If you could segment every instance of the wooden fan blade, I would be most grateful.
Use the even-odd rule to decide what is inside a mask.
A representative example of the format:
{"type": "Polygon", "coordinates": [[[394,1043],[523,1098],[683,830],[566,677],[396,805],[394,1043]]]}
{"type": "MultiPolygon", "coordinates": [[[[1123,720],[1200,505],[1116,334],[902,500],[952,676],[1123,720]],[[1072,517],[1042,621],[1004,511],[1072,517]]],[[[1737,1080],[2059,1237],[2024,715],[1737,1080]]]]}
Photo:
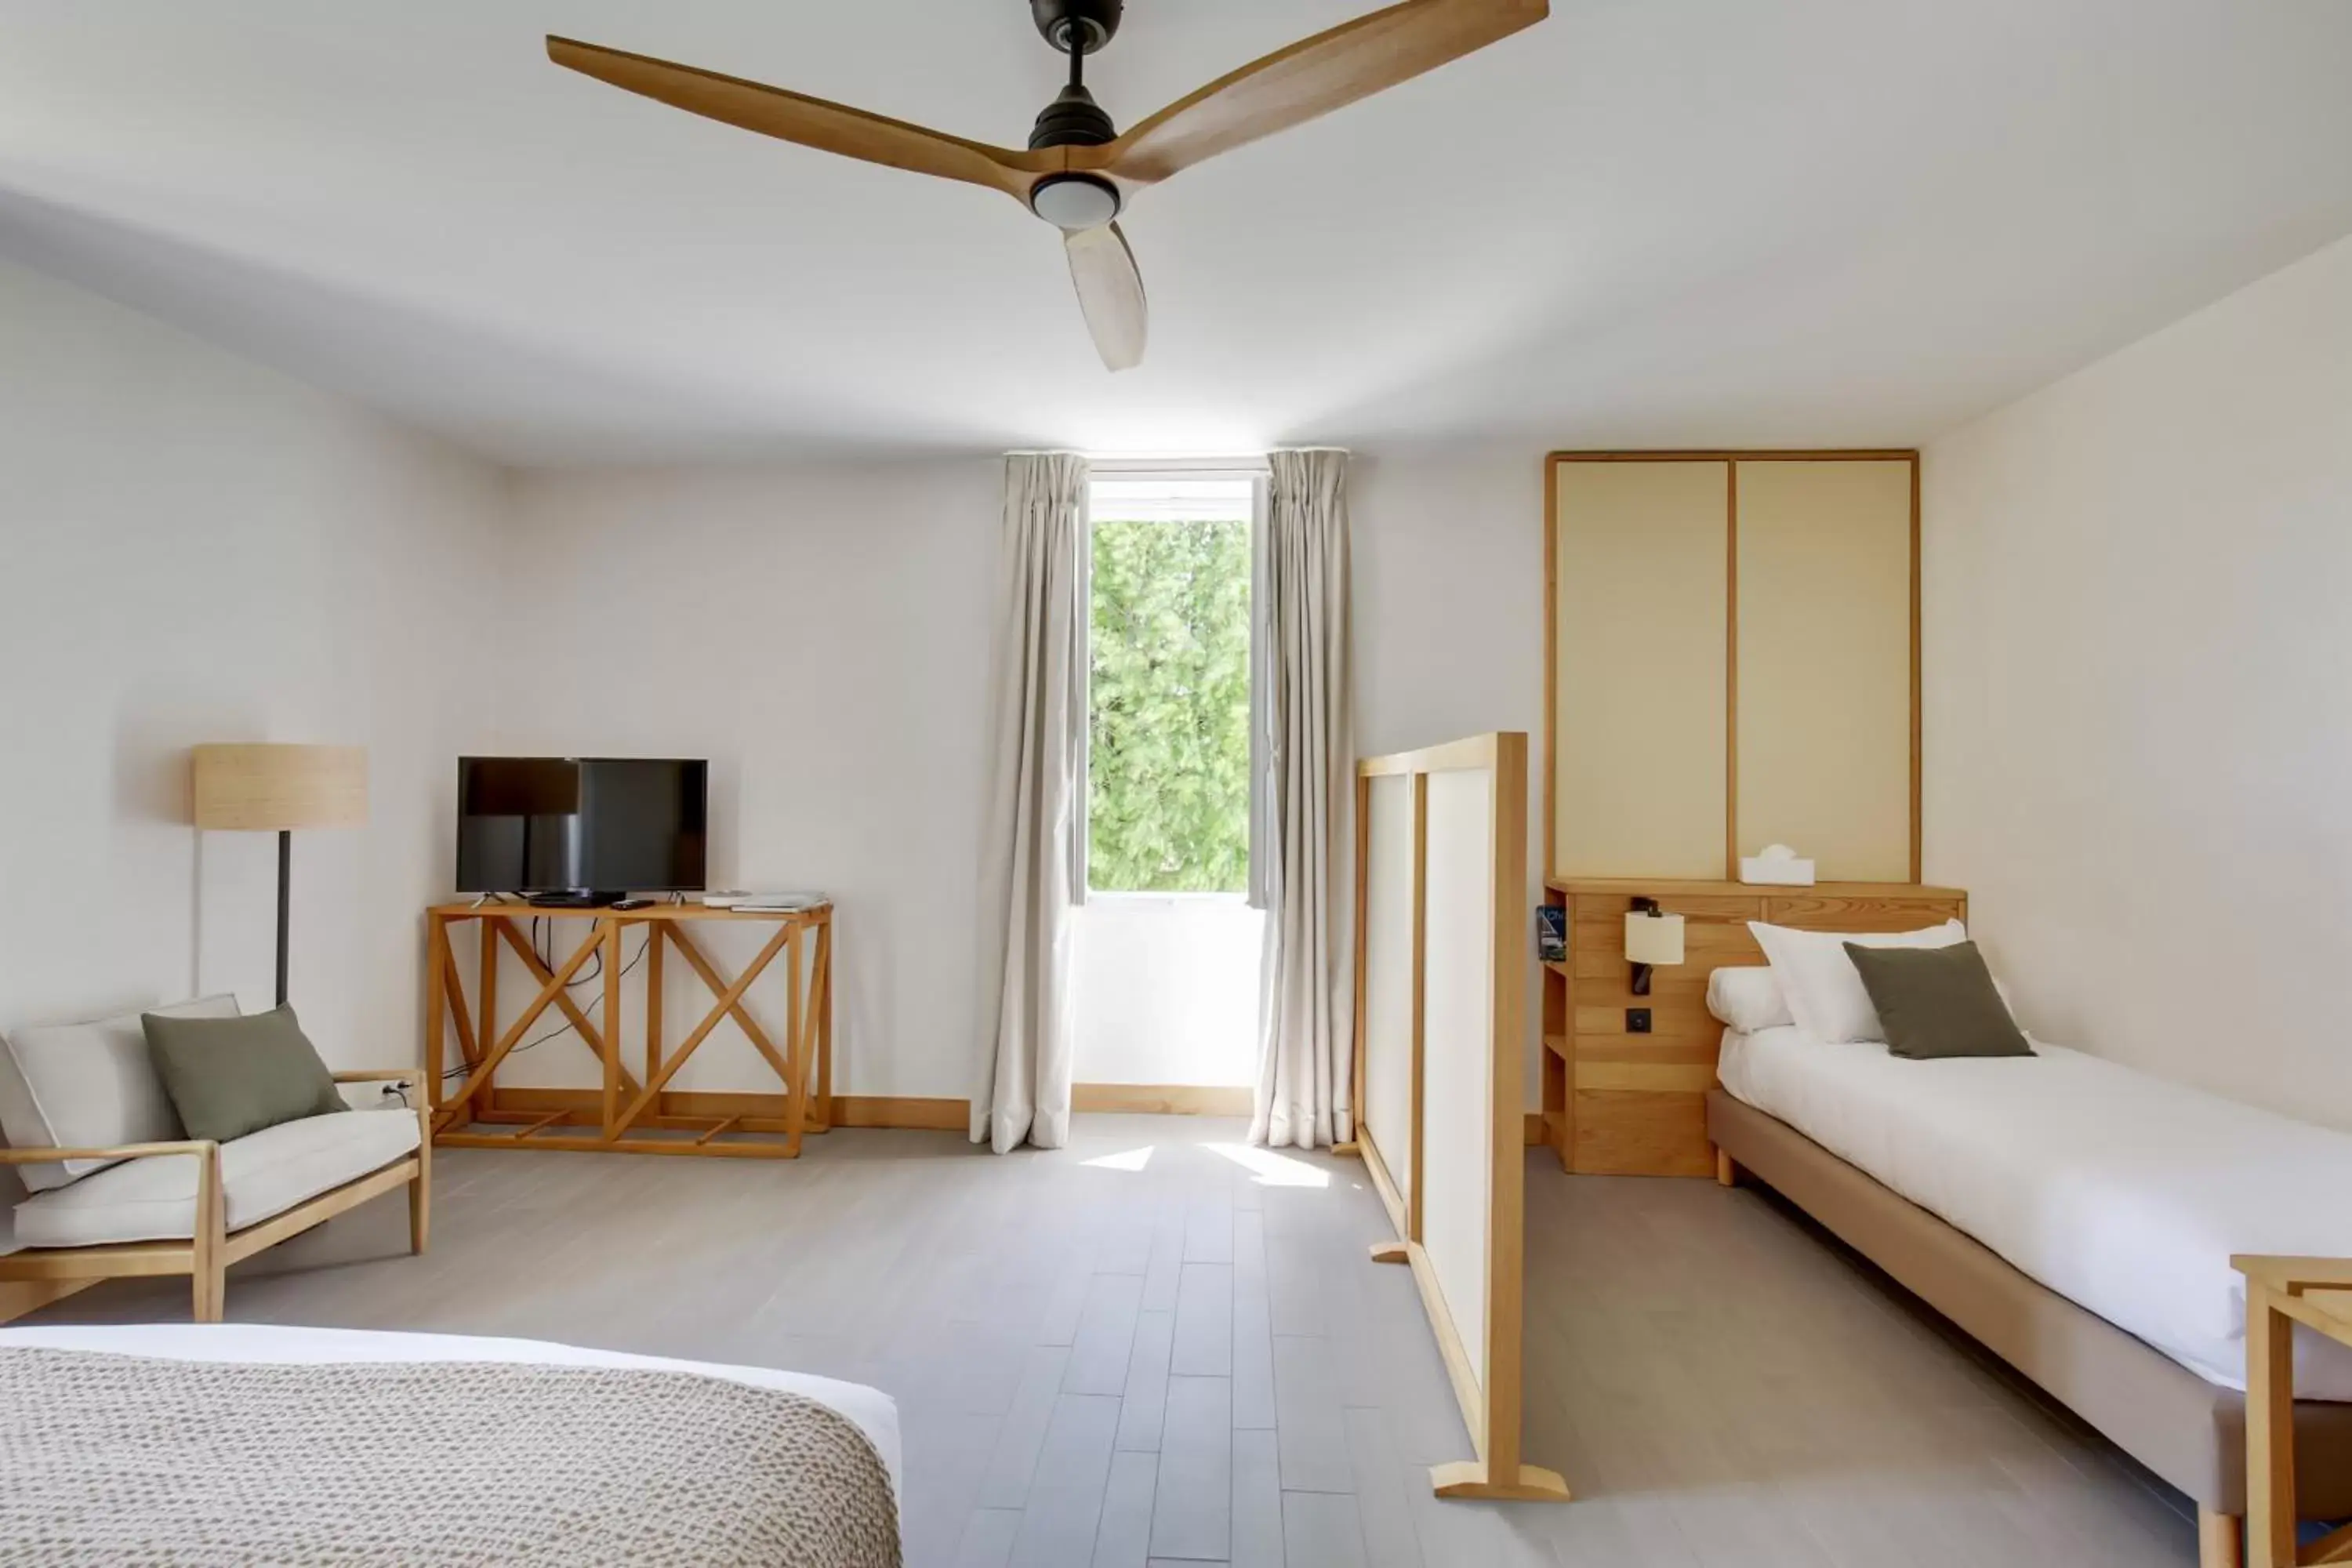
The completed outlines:
{"type": "Polygon", "coordinates": [[[1119,226],[1116,223],[1067,234],[1066,241],[1073,279],[1090,332],[1106,366],[1115,373],[1133,368],[1143,360],[1148,340],[1148,301],[1138,265],[1119,226]]]}
{"type": "Polygon", "coordinates": [[[552,62],[629,91],[715,121],[822,151],[872,163],[1002,190],[1024,202],[1036,176],[1059,165],[1061,159],[983,144],[791,91],[651,58],[549,35],[545,47],[552,62]]]}
{"type": "Polygon", "coordinates": [[[1140,185],[1154,183],[1223,152],[1300,124],[1409,80],[1547,18],[1549,0],[1406,0],[1308,38],[1244,67],[1142,121],[1094,156],[1076,151],[1071,166],[1096,169],[1140,185]]]}

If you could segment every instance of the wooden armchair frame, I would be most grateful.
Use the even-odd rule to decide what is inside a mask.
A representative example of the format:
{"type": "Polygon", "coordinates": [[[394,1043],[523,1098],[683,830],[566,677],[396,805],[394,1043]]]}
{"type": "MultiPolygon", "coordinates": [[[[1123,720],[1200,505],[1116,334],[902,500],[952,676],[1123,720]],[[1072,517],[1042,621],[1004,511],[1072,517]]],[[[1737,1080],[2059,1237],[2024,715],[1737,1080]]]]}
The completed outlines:
{"type": "Polygon", "coordinates": [[[194,1156],[200,1161],[194,1238],[26,1250],[0,1257],[0,1287],[12,1282],[29,1287],[14,1300],[0,1294],[0,1322],[10,1320],[102,1281],[118,1278],[186,1275],[193,1280],[193,1320],[206,1323],[223,1321],[227,1268],[401,1185],[409,1187],[411,1252],[424,1254],[429,1240],[432,1142],[428,1099],[416,1068],[338,1072],[331,1076],[338,1085],[415,1081],[420,1145],[414,1152],[235,1233],[227,1231],[219,1142],[206,1139],[90,1149],[0,1149],[0,1167],[78,1159],[118,1160],[194,1156]]]}

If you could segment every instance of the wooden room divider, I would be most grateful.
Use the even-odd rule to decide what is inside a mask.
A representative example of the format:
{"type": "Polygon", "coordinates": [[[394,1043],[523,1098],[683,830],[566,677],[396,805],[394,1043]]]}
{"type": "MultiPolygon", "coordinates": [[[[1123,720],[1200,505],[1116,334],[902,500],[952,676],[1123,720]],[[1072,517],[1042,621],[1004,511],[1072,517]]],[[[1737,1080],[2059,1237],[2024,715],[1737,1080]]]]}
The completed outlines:
{"type": "Polygon", "coordinates": [[[1357,787],[1357,909],[1355,1077],[1359,1149],[1401,1239],[1373,1248],[1372,1258],[1411,1267],[1475,1451],[1475,1459],[1435,1467],[1432,1481],[1439,1496],[1561,1501],[1570,1495],[1560,1475],[1521,1461],[1523,1289],[1525,1004],[1531,916],[1528,890],[1528,736],[1507,731],[1359,763],[1357,787]]]}

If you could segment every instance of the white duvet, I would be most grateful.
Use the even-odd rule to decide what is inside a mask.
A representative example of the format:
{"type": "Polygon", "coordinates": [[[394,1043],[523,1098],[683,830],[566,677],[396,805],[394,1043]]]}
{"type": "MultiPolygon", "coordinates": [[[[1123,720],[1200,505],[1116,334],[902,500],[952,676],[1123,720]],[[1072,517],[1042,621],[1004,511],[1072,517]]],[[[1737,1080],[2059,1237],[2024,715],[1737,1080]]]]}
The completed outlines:
{"type": "Polygon", "coordinates": [[[874,1444],[903,1507],[900,1436],[895,1403],[886,1393],[863,1385],[785,1371],[631,1354],[529,1340],[248,1324],[148,1325],[0,1329],[0,1348],[41,1348],[123,1354],[171,1360],[268,1364],[444,1362],[607,1367],[687,1373],[801,1394],[834,1409],[856,1424],[874,1444]]]}
{"type": "MultiPolygon", "coordinates": [[[[2244,1388],[2244,1281],[2229,1264],[2232,1253],[2352,1257],[2352,1138],[2135,1072],[2104,1059],[2035,1042],[2036,1058],[1914,1061],[1893,1057],[1883,1043],[1826,1044],[1790,1026],[1726,1035],[1719,1073],[1728,1093],[1780,1120],[1987,1247],[2024,1273],[2219,1385],[2244,1388]]],[[[2298,1396],[2352,1403],[2352,1351],[2298,1329],[2298,1396]]]]}

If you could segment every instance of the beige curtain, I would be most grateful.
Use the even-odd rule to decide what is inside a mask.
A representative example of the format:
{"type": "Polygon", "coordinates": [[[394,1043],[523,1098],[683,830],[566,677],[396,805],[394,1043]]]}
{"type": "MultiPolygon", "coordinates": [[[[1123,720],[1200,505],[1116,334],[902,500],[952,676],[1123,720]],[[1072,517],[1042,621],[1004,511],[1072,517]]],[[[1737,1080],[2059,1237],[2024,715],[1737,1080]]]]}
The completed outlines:
{"type": "Polygon", "coordinates": [[[1267,906],[1259,1067],[1250,1135],[1252,1143],[1311,1148],[1352,1139],[1353,931],[1352,876],[1354,779],[1349,654],[1349,550],[1345,452],[1315,450],[1273,452],[1260,578],[1265,779],[1264,890],[1267,906]]]}
{"type": "Polygon", "coordinates": [[[992,668],[992,755],[985,809],[981,889],[981,1063],[971,1122],[971,1138],[1003,1153],[1026,1142],[1045,1149],[1063,1146],[1068,1136],[1073,1056],[1070,1004],[1071,908],[1077,894],[1087,691],[1085,573],[1086,460],[1069,454],[1017,454],[1007,459],[992,668]]]}

